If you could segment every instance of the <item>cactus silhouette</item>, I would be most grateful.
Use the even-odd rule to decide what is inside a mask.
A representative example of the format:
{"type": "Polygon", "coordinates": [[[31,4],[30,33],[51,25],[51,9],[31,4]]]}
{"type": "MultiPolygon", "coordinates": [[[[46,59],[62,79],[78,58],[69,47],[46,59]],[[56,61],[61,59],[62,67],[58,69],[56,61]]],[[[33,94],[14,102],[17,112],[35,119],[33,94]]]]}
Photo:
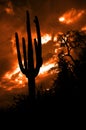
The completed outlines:
{"type": "Polygon", "coordinates": [[[32,101],[34,100],[36,95],[35,92],[35,77],[38,75],[40,67],[41,67],[42,63],[42,53],[41,40],[41,36],[39,22],[37,16],[35,16],[34,21],[36,28],[37,35],[37,39],[38,40],[34,39],[34,43],[36,56],[36,67],[34,67],[33,49],[32,40],[31,33],[30,22],[30,18],[29,13],[30,12],[26,11],[26,22],[27,34],[28,46],[26,51],[26,42],[24,36],[22,39],[23,51],[23,55],[24,63],[22,63],[22,58],[20,50],[19,41],[18,33],[17,32],[15,33],[16,45],[17,53],[18,61],[20,69],[21,70],[23,74],[25,74],[28,79],[28,83],[29,95],[30,100],[32,101]]]}

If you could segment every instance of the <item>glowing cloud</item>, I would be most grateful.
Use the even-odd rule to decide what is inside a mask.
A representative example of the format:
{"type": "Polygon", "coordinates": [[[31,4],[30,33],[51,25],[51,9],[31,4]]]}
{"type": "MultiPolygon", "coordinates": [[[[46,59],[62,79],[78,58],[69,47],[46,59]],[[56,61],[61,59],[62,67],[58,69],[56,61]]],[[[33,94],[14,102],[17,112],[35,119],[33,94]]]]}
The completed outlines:
{"type": "Polygon", "coordinates": [[[14,15],[14,12],[13,7],[11,2],[8,2],[8,4],[6,8],[5,9],[6,13],[12,15],[14,15]]]}
{"type": "MultiPolygon", "coordinates": [[[[3,84],[3,88],[7,90],[7,91],[11,91],[13,89],[18,88],[16,89],[20,89],[24,87],[25,87],[25,85],[27,82],[27,78],[20,72],[20,68],[19,67],[15,67],[17,68],[13,71],[12,72],[8,72],[4,75],[3,80],[1,83],[2,86],[3,84]]],[[[47,75],[57,73],[57,70],[56,69],[52,70],[50,69],[55,68],[57,67],[57,63],[56,65],[55,61],[52,60],[52,59],[50,60],[44,64],[42,66],[40,69],[39,76],[38,74],[39,78],[41,76],[45,77],[46,75],[47,73],[47,75]],[[51,70],[49,74],[48,71],[50,70],[51,70]]]]}
{"type": "Polygon", "coordinates": [[[50,63],[48,62],[44,64],[40,69],[39,75],[40,74],[44,74],[52,68],[55,67],[55,63],[50,63]]]}
{"type": "MultiPolygon", "coordinates": [[[[1,85],[5,90],[10,91],[15,89],[19,89],[25,87],[27,83],[27,78],[20,72],[20,68],[19,67],[16,59],[15,58],[14,64],[14,68],[12,70],[8,70],[4,75],[2,78],[1,85]]],[[[58,50],[56,50],[57,46],[55,46],[57,42],[57,35],[54,35],[53,37],[53,41],[51,42],[55,42],[55,44],[51,44],[56,48],[52,48],[55,49],[55,53],[53,50],[52,54],[53,52],[53,57],[49,58],[45,63],[43,63],[42,67],[40,69],[38,77],[36,78],[38,81],[39,83],[39,79],[42,79],[40,78],[45,77],[53,74],[57,74],[57,70],[58,66],[56,63],[57,63],[56,60],[57,60],[55,56],[58,50]]],[[[48,34],[46,33],[42,35],[41,40],[42,40],[42,44],[44,44],[49,45],[46,43],[52,39],[52,34],[48,34]]],[[[14,35],[12,35],[10,40],[12,52],[15,57],[16,53],[15,39],[14,35]]],[[[21,37],[22,35],[25,36],[26,39],[25,33],[23,33],[21,34],[19,30],[18,33],[19,31],[20,46],[21,48],[21,37]]]]}
{"type": "Polygon", "coordinates": [[[86,26],[85,26],[81,28],[82,31],[86,31],[86,26]]]}
{"type": "Polygon", "coordinates": [[[51,40],[52,39],[51,35],[47,34],[46,34],[41,37],[42,43],[43,44],[44,44],[51,40]]]}
{"type": "Polygon", "coordinates": [[[72,9],[64,13],[59,19],[59,21],[65,23],[66,24],[70,24],[75,22],[81,18],[81,16],[86,12],[83,10],[77,10],[73,8],[72,9]]]}
{"type": "Polygon", "coordinates": [[[61,22],[65,21],[65,18],[64,17],[60,17],[59,20],[61,22]]]}

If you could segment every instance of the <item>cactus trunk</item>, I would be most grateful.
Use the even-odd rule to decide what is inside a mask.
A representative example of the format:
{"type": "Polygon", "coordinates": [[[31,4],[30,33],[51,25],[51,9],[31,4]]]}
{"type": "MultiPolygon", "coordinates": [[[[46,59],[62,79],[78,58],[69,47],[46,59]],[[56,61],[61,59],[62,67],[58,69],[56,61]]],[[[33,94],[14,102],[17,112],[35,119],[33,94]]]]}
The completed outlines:
{"type": "Polygon", "coordinates": [[[34,102],[34,101],[36,97],[34,96],[36,96],[35,93],[35,78],[34,77],[30,77],[28,80],[28,84],[29,88],[28,86],[29,92],[30,102],[34,102]]]}

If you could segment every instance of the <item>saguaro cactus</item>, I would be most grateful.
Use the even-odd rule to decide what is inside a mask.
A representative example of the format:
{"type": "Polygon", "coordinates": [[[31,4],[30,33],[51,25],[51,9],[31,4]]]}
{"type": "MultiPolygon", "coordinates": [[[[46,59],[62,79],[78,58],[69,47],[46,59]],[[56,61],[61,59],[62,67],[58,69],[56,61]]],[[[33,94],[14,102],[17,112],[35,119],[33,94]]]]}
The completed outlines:
{"type": "Polygon", "coordinates": [[[32,40],[31,34],[30,21],[29,13],[30,12],[26,11],[26,16],[27,20],[26,18],[27,35],[28,43],[28,48],[26,52],[26,44],[24,36],[22,39],[23,49],[23,53],[24,65],[22,62],[22,57],[20,52],[19,41],[18,34],[16,31],[15,36],[16,42],[17,54],[20,70],[21,70],[23,74],[25,74],[28,79],[28,84],[29,94],[30,100],[34,100],[35,98],[35,77],[38,75],[40,67],[41,67],[42,63],[42,54],[41,39],[40,29],[39,22],[37,16],[35,16],[34,22],[36,26],[37,37],[37,41],[36,39],[34,39],[34,43],[36,56],[36,67],[34,67],[33,49],[32,40]]]}

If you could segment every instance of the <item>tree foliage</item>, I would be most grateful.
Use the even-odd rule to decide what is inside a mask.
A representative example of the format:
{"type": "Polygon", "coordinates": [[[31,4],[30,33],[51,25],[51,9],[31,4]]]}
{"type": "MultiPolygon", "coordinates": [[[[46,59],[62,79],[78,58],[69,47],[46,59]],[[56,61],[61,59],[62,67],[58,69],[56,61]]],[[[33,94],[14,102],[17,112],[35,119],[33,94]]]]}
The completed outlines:
{"type": "Polygon", "coordinates": [[[71,30],[59,35],[58,38],[58,42],[60,45],[61,50],[59,54],[58,53],[59,63],[59,67],[61,71],[60,72],[56,81],[55,82],[56,85],[54,86],[59,86],[60,94],[69,94],[71,93],[73,95],[78,95],[76,94],[80,95],[80,94],[85,92],[84,89],[85,91],[86,81],[86,32],[82,31],[75,30],[71,30]]]}

